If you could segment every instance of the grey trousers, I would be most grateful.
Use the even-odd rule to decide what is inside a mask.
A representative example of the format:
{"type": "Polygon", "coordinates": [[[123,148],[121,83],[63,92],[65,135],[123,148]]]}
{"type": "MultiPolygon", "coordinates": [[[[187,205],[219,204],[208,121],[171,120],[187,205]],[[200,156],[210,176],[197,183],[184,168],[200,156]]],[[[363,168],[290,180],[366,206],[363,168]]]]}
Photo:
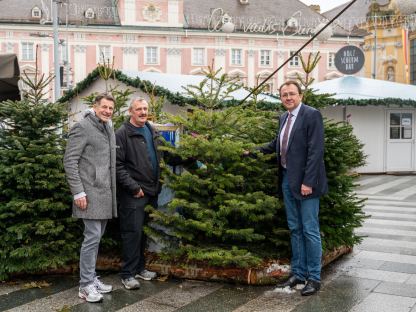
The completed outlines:
{"type": "Polygon", "coordinates": [[[84,287],[92,283],[96,275],[95,271],[98,252],[100,240],[105,230],[108,221],[107,219],[101,220],[83,219],[84,225],[84,239],[80,251],[80,286],[84,287]]]}

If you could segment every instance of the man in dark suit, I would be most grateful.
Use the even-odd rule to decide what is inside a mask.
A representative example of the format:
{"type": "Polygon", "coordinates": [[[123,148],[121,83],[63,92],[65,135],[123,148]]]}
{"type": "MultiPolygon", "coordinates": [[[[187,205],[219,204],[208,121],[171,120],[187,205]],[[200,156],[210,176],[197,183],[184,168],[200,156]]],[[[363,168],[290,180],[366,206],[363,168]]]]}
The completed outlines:
{"type": "Polygon", "coordinates": [[[324,153],[324,129],[322,116],[319,111],[302,103],[302,91],[300,85],[294,81],[287,81],[280,88],[280,97],[287,112],[280,117],[280,128],[275,140],[259,149],[264,153],[271,153],[276,152],[279,166],[279,186],[280,192],[283,196],[289,229],[291,237],[292,256],[291,263],[291,275],[288,280],[277,287],[293,287],[299,284],[303,284],[307,281],[306,285],[300,293],[305,296],[315,294],[320,288],[320,279],[322,250],[319,226],[319,197],[327,192],[327,182],[323,157],[324,153]]]}

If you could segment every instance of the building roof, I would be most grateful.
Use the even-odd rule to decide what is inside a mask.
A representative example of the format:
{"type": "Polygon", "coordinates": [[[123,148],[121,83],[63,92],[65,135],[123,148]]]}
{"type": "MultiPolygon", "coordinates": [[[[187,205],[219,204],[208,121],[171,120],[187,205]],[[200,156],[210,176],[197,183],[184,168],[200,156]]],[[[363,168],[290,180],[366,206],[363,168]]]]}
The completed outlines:
{"type": "MultiPolygon", "coordinates": [[[[70,24],[83,25],[119,25],[120,23],[117,11],[114,4],[114,0],[69,0],[68,5],[62,4],[58,4],[58,9],[60,13],[60,23],[65,25],[66,19],[66,9],[68,9],[68,20],[70,24]],[[85,12],[90,8],[94,13],[94,18],[85,18],[85,12]]],[[[0,0],[0,21],[5,22],[38,23],[44,19],[47,23],[51,23],[51,16],[52,10],[51,8],[52,0],[0,0]],[[32,17],[32,9],[37,6],[42,12],[41,19],[32,17]]]]}
{"type": "MultiPolygon", "coordinates": [[[[183,0],[184,14],[184,27],[188,29],[201,29],[208,30],[212,12],[216,9],[220,9],[231,16],[236,27],[237,31],[244,31],[248,33],[288,34],[296,34],[297,30],[302,29],[301,35],[310,36],[325,17],[298,0],[248,0],[248,4],[242,4],[238,1],[224,0],[209,1],[203,0],[183,0]],[[292,16],[299,23],[299,27],[288,27],[287,22],[292,16]]],[[[66,4],[59,4],[60,25],[65,24],[66,20],[66,11],[68,8],[68,22],[72,25],[104,25],[121,26],[117,4],[117,0],[65,0],[66,4]],[[94,13],[94,18],[85,18],[85,11],[90,8],[94,13]]],[[[52,0],[0,0],[0,22],[27,23],[37,24],[44,20],[51,24],[52,0]],[[32,10],[35,6],[42,10],[41,18],[32,17],[32,10]]],[[[347,32],[340,27],[334,27],[334,34],[340,36],[348,36],[347,32]]],[[[221,14],[216,17],[221,20],[221,14]]]]}
{"type": "MultiPolygon", "coordinates": [[[[299,0],[249,0],[247,4],[241,4],[240,1],[220,0],[215,1],[197,0],[184,0],[185,27],[199,29],[203,28],[207,29],[209,25],[212,11],[217,8],[221,8],[223,13],[229,14],[232,18],[237,30],[251,32],[253,24],[270,26],[270,24],[277,29],[284,28],[287,33],[293,33],[294,29],[288,28],[286,23],[289,18],[293,17],[297,19],[301,27],[313,29],[322,21],[326,18],[299,0]]],[[[338,27],[333,32],[338,35],[345,35],[345,31],[338,27]]]]}
{"type": "MultiPolygon", "coordinates": [[[[346,29],[352,29],[356,25],[366,20],[366,16],[369,10],[370,4],[371,6],[371,1],[367,0],[357,0],[343,15],[338,18],[338,22],[346,29]]],[[[351,1],[347,1],[343,4],[323,13],[323,15],[329,19],[331,19],[344,9],[347,5],[351,3],[351,1]]],[[[389,0],[375,0],[378,4],[383,6],[389,4],[389,0]]]]}
{"type": "Polygon", "coordinates": [[[383,99],[390,98],[416,101],[416,85],[411,85],[398,83],[382,80],[373,79],[354,76],[346,76],[339,78],[316,83],[311,86],[319,94],[334,94],[333,98],[342,100],[347,99],[361,100],[370,99],[383,99]],[[379,91],[383,89],[383,93],[379,91]]]}
{"type": "MultiPolygon", "coordinates": [[[[143,81],[148,81],[151,83],[164,88],[170,91],[170,92],[179,94],[183,96],[188,96],[184,88],[191,85],[196,86],[200,84],[207,77],[202,75],[193,75],[171,74],[153,72],[133,71],[122,71],[125,75],[133,79],[138,78],[143,81]]],[[[230,94],[231,97],[226,100],[235,100],[240,101],[244,99],[250,93],[246,90],[242,88],[230,94]]],[[[258,100],[266,101],[272,103],[280,103],[280,101],[273,97],[263,94],[258,95],[258,100]]]]}

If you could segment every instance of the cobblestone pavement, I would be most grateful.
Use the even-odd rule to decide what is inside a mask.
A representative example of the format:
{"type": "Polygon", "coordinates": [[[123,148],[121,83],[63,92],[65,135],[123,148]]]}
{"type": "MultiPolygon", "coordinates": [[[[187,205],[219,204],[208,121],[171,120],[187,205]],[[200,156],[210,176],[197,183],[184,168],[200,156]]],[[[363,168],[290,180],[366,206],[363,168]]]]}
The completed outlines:
{"type": "Polygon", "coordinates": [[[95,304],[87,303],[77,297],[78,278],[74,276],[41,277],[37,281],[41,283],[50,283],[48,287],[34,288],[26,288],[27,284],[36,280],[28,280],[0,284],[0,311],[122,311],[183,312],[200,311],[269,312],[267,311],[293,312],[373,312],[416,312],[416,176],[375,175],[362,177],[356,191],[360,197],[368,198],[364,210],[369,217],[357,232],[365,237],[361,245],[355,247],[354,252],[324,269],[322,290],[316,295],[308,298],[301,297],[299,292],[288,294],[275,292],[273,287],[257,287],[183,280],[177,280],[142,282],[141,290],[129,291],[122,288],[120,281],[116,274],[107,274],[102,277],[104,281],[113,285],[115,289],[112,293],[105,295],[102,303],[95,304]]]}

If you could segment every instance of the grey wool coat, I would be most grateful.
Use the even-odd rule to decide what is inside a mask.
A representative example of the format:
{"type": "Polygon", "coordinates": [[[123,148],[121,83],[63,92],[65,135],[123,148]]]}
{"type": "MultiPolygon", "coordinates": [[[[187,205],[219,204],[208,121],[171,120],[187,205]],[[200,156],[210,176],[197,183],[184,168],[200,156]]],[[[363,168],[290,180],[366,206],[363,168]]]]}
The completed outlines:
{"type": "Polygon", "coordinates": [[[116,193],[116,171],[115,167],[116,157],[116,150],[114,130],[111,125],[99,121],[93,110],[87,110],[83,119],[72,127],[70,131],[64,158],[64,166],[68,183],[72,194],[74,195],[85,192],[87,197],[87,208],[83,211],[73,203],[73,216],[77,218],[92,219],[110,219],[117,216],[116,193]]]}

